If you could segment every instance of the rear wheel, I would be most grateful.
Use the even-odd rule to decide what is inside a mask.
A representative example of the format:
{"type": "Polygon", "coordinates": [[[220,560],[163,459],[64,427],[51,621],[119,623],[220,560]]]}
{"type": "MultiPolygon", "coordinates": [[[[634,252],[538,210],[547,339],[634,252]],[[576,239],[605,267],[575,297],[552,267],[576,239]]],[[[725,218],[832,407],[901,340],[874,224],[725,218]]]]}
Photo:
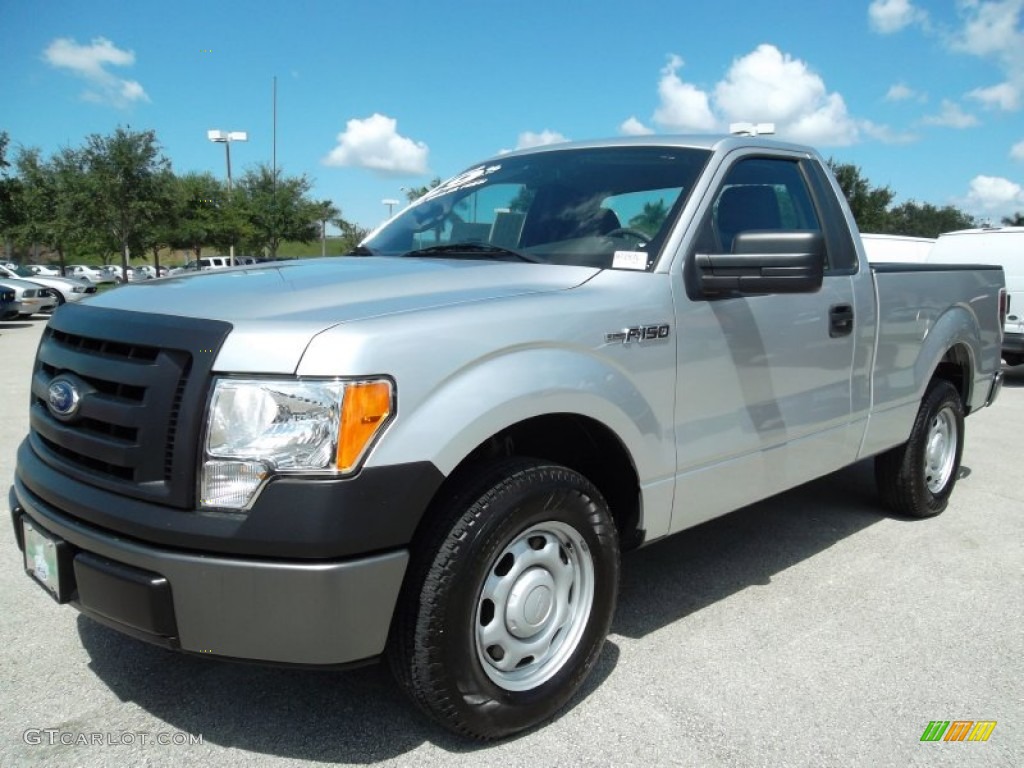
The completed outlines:
{"type": "Polygon", "coordinates": [[[607,506],[597,489],[583,476],[567,468],[526,458],[497,461],[456,488],[414,553],[397,611],[389,649],[390,664],[399,682],[426,713],[449,729],[478,739],[498,738],[540,723],[555,714],[578,689],[595,664],[608,631],[616,603],[619,563],[618,534],[607,506]]]}
{"type": "Polygon", "coordinates": [[[899,514],[922,518],[937,515],[945,509],[958,477],[964,441],[964,413],[959,394],[950,381],[934,380],[927,389],[907,442],[875,457],[876,482],[883,502],[899,514]]]}

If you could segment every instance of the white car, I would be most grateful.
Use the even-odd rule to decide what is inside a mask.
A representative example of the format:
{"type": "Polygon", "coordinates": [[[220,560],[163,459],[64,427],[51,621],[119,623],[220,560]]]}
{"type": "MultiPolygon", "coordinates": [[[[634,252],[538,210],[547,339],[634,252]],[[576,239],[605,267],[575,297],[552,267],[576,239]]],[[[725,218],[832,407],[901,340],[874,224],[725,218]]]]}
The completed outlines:
{"type": "Polygon", "coordinates": [[[25,269],[36,275],[51,276],[60,276],[59,270],[48,266],[40,265],[26,265],[25,269]]]}
{"type": "Polygon", "coordinates": [[[65,277],[86,280],[91,283],[95,284],[103,282],[109,282],[101,279],[101,272],[92,267],[84,265],[72,265],[65,267],[65,277]]]}
{"type": "Polygon", "coordinates": [[[166,267],[160,267],[159,274],[155,267],[150,265],[145,265],[134,268],[135,277],[143,279],[155,279],[159,277],[167,276],[169,271],[166,267]]]}
{"type": "Polygon", "coordinates": [[[53,292],[58,306],[68,302],[76,302],[97,292],[97,286],[81,280],[31,273],[31,267],[23,267],[16,270],[12,270],[4,266],[0,266],[0,277],[5,278],[24,279],[49,289],[53,292]]]}
{"type": "Polygon", "coordinates": [[[0,281],[0,286],[13,289],[15,293],[15,302],[7,308],[7,318],[16,317],[27,318],[39,312],[43,312],[54,309],[57,305],[56,298],[49,289],[27,280],[3,277],[0,281]]]}

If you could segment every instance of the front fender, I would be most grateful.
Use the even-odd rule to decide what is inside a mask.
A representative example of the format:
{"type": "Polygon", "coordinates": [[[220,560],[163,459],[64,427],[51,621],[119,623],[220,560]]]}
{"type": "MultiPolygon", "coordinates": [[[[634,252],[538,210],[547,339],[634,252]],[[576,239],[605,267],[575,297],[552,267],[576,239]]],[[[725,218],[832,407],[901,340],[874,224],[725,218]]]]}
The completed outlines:
{"type": "Polygon", "coordinates": [[[670,423],[659,420],[657,413],[672,414],[672,388],[665,386],[646,392],[639,382],[609,361],[580,350],[558,348],[513,349],[475,361],[447,377],[417,404],[404,404],[400,387],[398,417],[374,451],[368,464],[381,465],[428,459],[447,475],[480,444],[509,426],[537,416],[564,413],[588,417],[606,426],[617,436],[632,457],[641,485],[672,476],[672,454],[665,447],[672,444],[670,423]]]}

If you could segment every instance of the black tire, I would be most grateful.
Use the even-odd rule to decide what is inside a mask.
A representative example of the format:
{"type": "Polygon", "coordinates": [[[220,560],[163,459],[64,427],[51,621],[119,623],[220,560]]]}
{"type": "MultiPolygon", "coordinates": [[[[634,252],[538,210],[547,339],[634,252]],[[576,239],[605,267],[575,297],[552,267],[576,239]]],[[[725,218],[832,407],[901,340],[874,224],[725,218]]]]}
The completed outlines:
{"type": "Polygon", "coordinates": [[[500,738],[541,723],[555,714],[580,687],[597,661],[613,617],[618,592],[619,550],[615,525],[602,495],[586,478],[571,469],[531,459],[503,459],[473,473],[448,494],[424,534],[418,537],[396,613],[388,649],[389,663],[398,682],[425,713],[450,730],[479,740],[500,738]],[[519,667],[503,671],[538,637],[544,640],[536,655],[524,655],[519,667]]]}
{"type": "Polygon", "coordinates": [[[876,482],[883,503],[897,513],[908,517],[925,518],[937,515],[945,509],[958,477],[964,441],[964,410],[958,391],[949,381],[934,379],[926,391],[907,442],[875,457],[876,482]]]}

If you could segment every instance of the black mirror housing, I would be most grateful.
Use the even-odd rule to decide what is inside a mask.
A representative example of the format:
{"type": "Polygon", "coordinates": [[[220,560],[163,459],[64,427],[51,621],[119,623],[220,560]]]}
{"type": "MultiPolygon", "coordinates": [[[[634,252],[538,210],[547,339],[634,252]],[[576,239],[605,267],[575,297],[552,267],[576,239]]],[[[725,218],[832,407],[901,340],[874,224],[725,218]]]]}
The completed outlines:
{"type": "Polygon", "coordinates": [[[820,289],[823,281],[825,258],[824,238],[821,232],[815,231],[746,231],[737,234],[733,241],[733,254],[696,254],[696,264],[700,289],[705,296],[728,294],[810,293],[820,289]]]}

